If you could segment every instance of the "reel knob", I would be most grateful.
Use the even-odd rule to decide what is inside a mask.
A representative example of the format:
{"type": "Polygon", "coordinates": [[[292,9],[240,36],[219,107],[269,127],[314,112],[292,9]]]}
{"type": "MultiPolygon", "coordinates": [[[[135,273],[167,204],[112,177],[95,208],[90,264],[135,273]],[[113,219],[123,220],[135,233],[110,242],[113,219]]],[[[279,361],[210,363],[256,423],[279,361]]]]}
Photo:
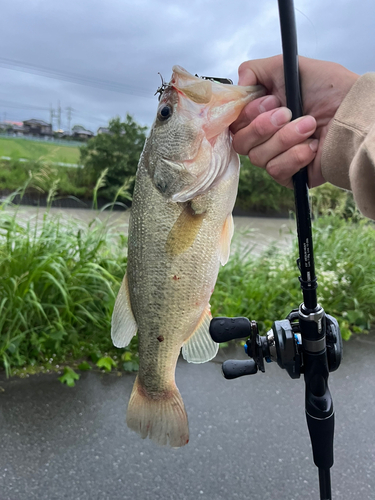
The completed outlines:
{"type": "Polygon", "coordinates": [[[231,340],[238,339],[246,337],[250,337],[251,333],[251,323],[249,319],[244,317],[228,318],[230,317],[216,317],[211,320],[209,331],[210,335],[214,342],[219,343],[226,342],[231,340]]]}
{"type": "Polygon", "coordinates": [[[222,371],[225,378],[229,380],[233,379],[247,375],[256,374],[258,370],[257,364],[251,360],[226,360],[222,366],[222,371]]]}

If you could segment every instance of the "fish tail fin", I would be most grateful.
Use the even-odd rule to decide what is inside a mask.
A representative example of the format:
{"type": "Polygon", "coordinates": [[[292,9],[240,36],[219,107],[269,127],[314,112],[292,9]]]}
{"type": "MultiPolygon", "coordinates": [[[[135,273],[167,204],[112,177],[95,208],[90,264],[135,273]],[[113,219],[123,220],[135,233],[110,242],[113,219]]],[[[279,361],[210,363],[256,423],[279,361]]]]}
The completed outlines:
{"type": "Polygon", "coordinates": [[[144,440],[147,436],[159,445],[164,445],[168,444],[172,447],[181,447],[187,444],[189,440],[189,432],[187,415],[185,410],[183,401],[178,389],[174,384],[174,389],[157,397],[151,398],[142,387],[137,376],[133,389],[128,406],[126,421],[129,428],[140,434],[144,440]]]}

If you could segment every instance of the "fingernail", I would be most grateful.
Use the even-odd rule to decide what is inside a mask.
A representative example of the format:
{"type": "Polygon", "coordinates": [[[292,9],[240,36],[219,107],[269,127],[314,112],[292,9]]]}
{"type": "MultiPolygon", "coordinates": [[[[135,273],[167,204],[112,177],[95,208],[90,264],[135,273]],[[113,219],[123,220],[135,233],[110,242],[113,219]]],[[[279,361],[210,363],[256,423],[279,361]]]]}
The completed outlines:
{"type": "Polygon", "coordinates": [[[282,107],[274,112],[271,117],[271,123],[276,126],[281,126],[285,124],[291,120],[292,114],[292,113],[288,108],[282,107]]]}
{"type": "Polygon", "coordinates": [[[295,121],[296,125],[296,130],[301,134],[305,134],[310,133],[314,131],[316,126],[316,122],[314,118],[311,116],[307,116],[299,118],[295,121]]]}
{"type": "Polygon", "coordinates": [[[316,152],[318,150],[319,140],[317,139],[312,140],[309,144],[309,146],[313,152],[316,152]]]}
{"type": "Polygon", "coordinates": [[[263,99],[261,103],[259,105],[259,109],[261,113],[272,110],[273,109],[279,105],[279,101],[278,100],[275,96],[271,95],[263,99]]]}

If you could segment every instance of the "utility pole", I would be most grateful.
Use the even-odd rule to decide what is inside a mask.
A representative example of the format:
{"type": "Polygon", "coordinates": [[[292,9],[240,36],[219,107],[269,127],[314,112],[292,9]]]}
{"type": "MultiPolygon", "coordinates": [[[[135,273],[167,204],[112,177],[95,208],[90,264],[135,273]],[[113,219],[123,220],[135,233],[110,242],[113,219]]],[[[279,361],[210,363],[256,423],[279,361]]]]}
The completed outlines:
{"type": "Polygon", "coordinates": [[[68,126],[68,130],[70,136],[71,133],[71,121],[73,109],[70,105],[69,107],[66,108],[67,114],[68,126]]]}
{"type": "Polygon", "coordinates": [[[57,113],[58,123],[58,130],[61,130],[61,110],[60,101],[58,101],[58,109],[57,113]]]}
{"type": "Polygon", "coordinates": [[[52,109],[52,104],[50,104],[50,121],[52,129],[53,131],[53,121],[55,114],[55,112],[53,108],[52,109]]]}

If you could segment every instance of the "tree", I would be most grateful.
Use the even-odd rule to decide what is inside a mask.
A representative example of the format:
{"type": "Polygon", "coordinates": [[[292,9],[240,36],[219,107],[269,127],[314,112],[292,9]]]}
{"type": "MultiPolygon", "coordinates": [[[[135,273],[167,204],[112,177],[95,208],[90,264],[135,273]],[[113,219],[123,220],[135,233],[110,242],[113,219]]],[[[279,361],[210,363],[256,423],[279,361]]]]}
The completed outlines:
{"type": "Polygon", "coordinates": [[[259,168],[252,165],[248,157],[240,156],[241,164],[238,194],[236,204],[237,207],[246,211],[252,211],[260,213],[264,213],[276,211],[284,212],[289,210],[293,210],[294,206],[294,202],[293,191],[282,186],[275,182],[264,169],[259,168]]]}
{"type": "MultiPolygon", "coordinates": [[[[93,187],[101,174],[107,167],[106,185],[99,191],[99,195],[112,201],[117,191],[124,183],[126,179],[135,175],[140,155],[142,151],[146,136],[147,127],[143,127],[136,123],[128,113],[125,121],[122,123],[119,117],[110,120],[107,133],[101,133],[90,139],[87,143],[80,148],[80,162],[84,166],[83,175],[93,187]]],[[[134,183],[130,186],[132,191],[134,183]]]]}

